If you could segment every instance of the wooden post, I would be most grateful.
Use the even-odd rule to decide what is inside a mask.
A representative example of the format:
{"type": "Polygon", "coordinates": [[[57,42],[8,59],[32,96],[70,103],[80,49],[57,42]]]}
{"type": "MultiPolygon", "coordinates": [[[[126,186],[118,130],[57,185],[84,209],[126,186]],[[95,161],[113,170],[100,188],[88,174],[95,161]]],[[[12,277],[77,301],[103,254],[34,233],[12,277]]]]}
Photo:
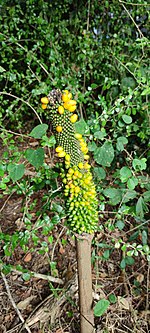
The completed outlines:
{"type": "Polygon", "coordinates": [[[80,320],[80,333],[93,333],[95,332],[94,327],[94,318],[92,306],[93,306],[92,287],[92,281],[91,260],[91,244],[93,236],[93,235],[86,234],[82,236],[78,235],[77,234],[76,239],[77,256],[78,274],[79,296],[80,320]]]}

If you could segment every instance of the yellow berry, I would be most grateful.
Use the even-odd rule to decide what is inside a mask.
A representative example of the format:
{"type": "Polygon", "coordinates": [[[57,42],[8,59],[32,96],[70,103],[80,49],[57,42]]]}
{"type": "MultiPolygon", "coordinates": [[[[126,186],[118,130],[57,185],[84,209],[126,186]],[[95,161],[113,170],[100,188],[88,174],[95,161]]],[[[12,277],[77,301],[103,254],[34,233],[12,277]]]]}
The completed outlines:
{"type": "Polygon", "coordinates": [[[58,153],[58,157],[63,157],[67,154],[63,151],[62,151],[58,153]]]}
{"type": "Polygon", "coordinates": [[[66,154],[65,156],[65,160],[69,162],[71,158],[69,154],[66,154]]]}
{"type": "Polygon", "coordinates": [[[76,134],[74,135],[76,139],[82,139],[82,134],[78,133],[74,133],[76,134]]]}
{"type": "Polygon", "coordinates": [[[56,126],[56,131],[58,132],[62,132],[62,126],[56,126]]]}
{"type": "Polygon", "coordinates": [[[84,169],[89,170],[91,167],[87,162],[84,164],[84,169]]]}
{"type": "Polygon", "coordinates": [[[75,114],[71,116],[70,119],[71,122],[74,123],[76,122],[78,117],[77,114],[75,114]]]}
{"type": "Polygon", "coordinates": [[[72,95],[69,91],[68,93],[68,97],[71,101],[72,95]]]}
{"type": "Polygon", "coordinates": [[[68,172],[71,176],[74,172],[74,171],[71,167],[68,171],[68,172]]]}
{"type": "Polygon", "coordinates": [[[56,147],[55,151],[58,153],[63,151],[63,147],[59,146],[57,147],[56,147]]]}
{"type": "Polygon", "coordinates": [[[68,107],[67,109],[71,112],[74,112],[76,109],[76,105],[72,106],[73,105],[69,106],[68,107]]]}
{"type": "Polygon", "coordinates": [[[79,162],[78,166],[80,169],[84,169],[82,168],[84,167],[82,162],[79,162]]]}
{"type": "Polygon", "coordinates": [[[49,101],[47,97],[43,97],[42,99],[41,97],[41,103],[44,104],[48,104],[49,102],[49,101]]]}
{"type": "Polygon", "coordinates": [[[87,160],[91,157],[88,155],[84,155],[84,159],[87,160]]]}
{"type": "Polygon", "coordinates": [[[77,186],[75,188],[75,193],[79,193],[80,192],[80,188],[81,187],[77,186]]]}
{"type": "Polygon", "coordinates": [[[64,114],[64,107],[63,106],[59,106],[58,109],[59,114],[62,114],[60,115],[64,114]]]}
{"type": "Polygon", "coordinates": [[[62,100],[64,103],[68,101],[69,101],[68,94],[64,93],[62,96],[62,100]]]}
{"type": "Polygon", "coordinates": [[[42,104],[41,106],[44,111],[47,107],[47,104],[42,104]]]}

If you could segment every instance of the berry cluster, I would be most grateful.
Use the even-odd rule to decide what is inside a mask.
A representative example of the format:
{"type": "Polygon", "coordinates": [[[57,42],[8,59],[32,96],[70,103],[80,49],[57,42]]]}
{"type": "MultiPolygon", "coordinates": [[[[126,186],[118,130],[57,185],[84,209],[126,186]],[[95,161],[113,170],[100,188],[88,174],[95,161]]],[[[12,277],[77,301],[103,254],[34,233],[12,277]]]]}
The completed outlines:
{"type": "Polygon", "coordinates": [[[74,123],[77,121],[78,115],[73,113],[76,109],[76,101],[72,99],[72,95],[68,90],[64,90],[63,94],[61,94],[60,90],[53,90],[48,96],[41,99],[42,105],[42,109],[44,110],[48,109],[56,139],[57,144],[56,153],[59,158],[63,159],[64,167],[61,167],[61,176],[64,187],[64,194],[66,198],[66,204],[68,215],[68,223],[72,230],[78,233],[92,233],[96,230],[98,221],[98,214],[97,210],[98,202],[96,198],[96,193],[95,186],[92,180],[92,175],[90,171],[90,166],[87,161],[89,158],[87,145],[81,134],[75,132],[74,123]]]}

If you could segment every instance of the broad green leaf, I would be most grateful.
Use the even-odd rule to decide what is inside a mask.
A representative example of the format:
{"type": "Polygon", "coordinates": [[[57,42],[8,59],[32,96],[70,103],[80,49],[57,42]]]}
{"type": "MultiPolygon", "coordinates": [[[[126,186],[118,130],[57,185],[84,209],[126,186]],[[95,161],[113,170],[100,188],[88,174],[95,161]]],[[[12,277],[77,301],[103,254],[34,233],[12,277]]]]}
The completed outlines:
{"type": "Polygon", "coordinates": [[[96,149],[94,153],[94,157],[96,162],[101,165],[104,166],[105,166],[109,167],[114,158],[114,149],[111,142],[107,141],[101,146],[101,147],[96,149]]]}
{"type": "Polygon", "coordinates": [[[133,159],[133,160],[132,164],[134,169],[137,170],[145,170],[146,168],[146,160],[147,162],[146,158],[141,158],[143,159],[133,159]]]}
{"type": "Polygon", "coordinates": [[[110,303],[109,301],[105,299],[101,299],[101,300],[97,302],[97,303],[94,307],[94,315],[98,317],[102,316],[108,308],[110,304],[110,303]]]}
{"type": "Polygon", "coordinates": [[[147,191],[143,193],[143,197],[145,202],[149,202],[150,200],[150,190],[148,191],[147,191]]]}
{"type": "Polygon", "coordinates": [[[129,202],[129,201],[134,199],[135,197],[136,199],[137,193],[135,190],[122,190],[123,197],[122,198],[122,202],[125,203],[129,202]]]}
{"type": "Polygon", "coordinates": [[[42,148],[38,148],[37,150],[31,149],[27,149],[25,155],[27,159],[30,163],[31,164],[36,168],[37,168],[43,165],[44,159],[44,149],[42,148]]]}
{"type": "Polygon", "coordinates": [[[10,164],[9,163],[8,168],[9,175],[13,182],[15,182],[22,178],[24,174],[25,171],[24,164],[10,164]]]}
{"type": "Polygon", "coordinates": [[[94,169],[94,173],[95,177],[96,177],[100,180],[105,179],[106,178],[106,174],[105,170],[101,167],[95,167],[94,169]]]}
{"type": "Polygon", "coordinates": [[[132,117],[127,115],[123,115],[122,117],[123,121],[127,124],[131,124],[132,122],[132,117]]]}
{"type": "Polygon", "coordinates": [[[135,262],[133,257],[129,256],[128,255],[125,259],[127,265],[133,265],[134,263],[135,262]]]}
{"type": "Polygon", "coordinates": [[[126,265],[126,261],[125,258],[123,258],[120,263],[120,267],[121,269],[125,269],[126,265]]]}
{"type": "Polygon", "coordinates": [[[100,140],[102,139],[106,136],[106,132],[98,131],[96,132],[94,132],[94,137],[100,140]]]}
{"type": "Polygon", "coordinates": [[[125,224],[123,221],[119,220],[117,221],[115,226],[120,230],[122,230],[124,228],[125,224]]]}
{"type": "Polygon", "coordinates": [[[131,171],[128,167],[125,166],[121,168],[120,173],[120,178],[122,182],[126,182],[128,179],[128,178],[132,176],[132,172],[131,171]]]}
{"type": "Polygon", "coordinates": [[[35,126],[29,135],[34,138],[39,139],[45,134],[46,134],[47,128],[48,130],[48,125],[46,124],[39,124],[41,125],[37,125],[36,128],[35,126]]]}
{"type": "Polygon", "coordinates": [[[111,204],[114,205],[118,204],[122,199],[122,193],[120,189],[112,188],[108,188],[103,191],[103,192],[106,197],[109,197],[110,201],[111,204]]]}
{"type": "Polygon", "coordinates": [[[96,150],[97,148],[97,146],[95,142],[93,141],[91,142],[89,142],[88,145],[88,150],[92,152],[96,150]]]}
{"type": "Polygon", "coordinates": [[[130,190],[133,190],[138,184],[138,179],[137,178],[133,176],[134,177],[129,178],[127,182],[127,185],[130,190]]]}
{"type": "Polygon", "coordinates": [[[125,137],[122,136],[117,138],[117,142],[116,146],[118,150],[119,151],[123,151],[124,149],[124,144],[125,146],[128,142],[128,139],[125,137]]]}
{"type": "Polygon", "coordinates": [[[75,128],[76,132],[78,132],[83,135],[85,134],[89,134],[89,127],[86,123],[84,119],[82,117],[82,119],[75,123],[75,128]]]}

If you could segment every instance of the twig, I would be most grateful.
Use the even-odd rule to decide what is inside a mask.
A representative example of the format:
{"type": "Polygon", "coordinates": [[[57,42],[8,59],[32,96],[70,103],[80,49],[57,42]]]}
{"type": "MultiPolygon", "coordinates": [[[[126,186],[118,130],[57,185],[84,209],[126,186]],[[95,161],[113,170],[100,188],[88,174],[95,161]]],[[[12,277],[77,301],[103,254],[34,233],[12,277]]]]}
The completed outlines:
{"type": "Polygon", "coordinates": [[[42,125],[42,121],[40,117],[34,108],[26,101],[21,98],[18,97],[10,93],[5,92],[1,91],[0,90],[0,95],[6,95],[12,97],[21,101],[30,107],[33,111],[39,120],[42,125]]]}
{"type": "MultiPolygon", "coordinates": [[[[38,279],[41,279],[56,283],[60,284],[64,284],[64,281],[62,279],[53,277],[53,276],[46,275],[38,273],[31,271],[30,272],[32,277],[34,277],[38,279]]],[[[14,269],[12,269],[10,270],[20,275],[22,275],[22,272],[14,269]]]]}
{"type": "Polygon", "coordinates": [[[25,321],[20,312],[19,309],[18,309],[16,304],[11,295],[9,286],[6,279],[5,275],[1,272],[1,275],[4,282],[5,286],[9,299],[12,304],[12,305],[21,321],[24,325],[24,326],[28,333],[32,333],[29,327],[25,322],[25,321]]]}
{"type": "Polygon", "coordinates": [[[144,38],[144,36],[142,32],[141,31],[133,18],[128,10],[122,2],[121,0],[119,0],[119,1],[123,7],[126,12],[129,16],[132,21],[137,29],[140,35],[140,37],[144,38]]]}

